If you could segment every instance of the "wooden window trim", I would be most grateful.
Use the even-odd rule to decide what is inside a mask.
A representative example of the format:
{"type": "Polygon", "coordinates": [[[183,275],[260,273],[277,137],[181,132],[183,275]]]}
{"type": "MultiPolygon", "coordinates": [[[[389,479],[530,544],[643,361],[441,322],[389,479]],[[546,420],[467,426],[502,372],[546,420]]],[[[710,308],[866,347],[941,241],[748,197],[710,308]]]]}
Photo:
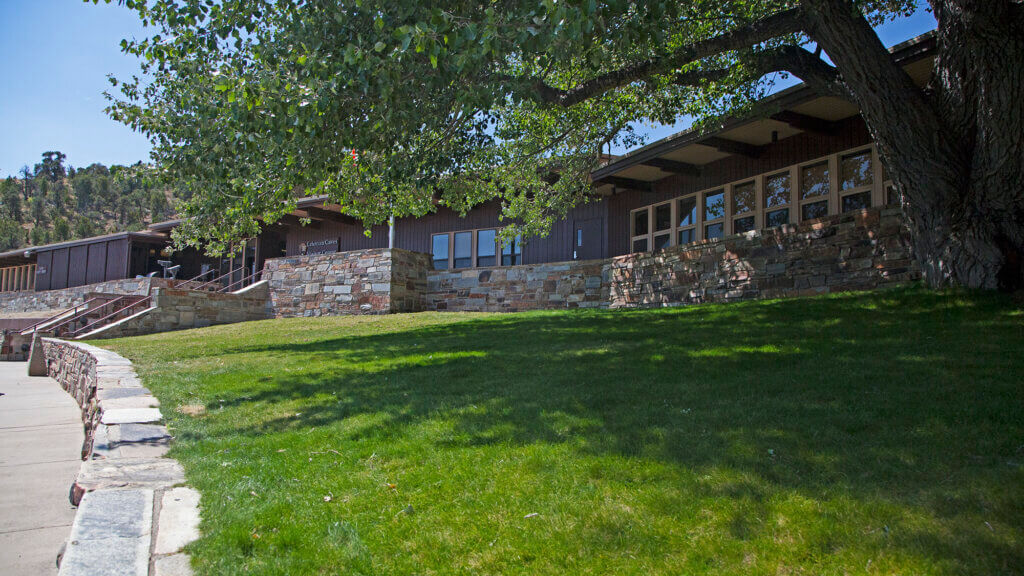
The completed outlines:
{"type": "MultiPolygon", "coordinates": [[[[460,271],[487,268],[503,267],[501,250],[502,246],[500,239],[501,228],[495,227],[480,227],[482,228],[465,229],[446,232],[439,232],[431,233],[431,251],[433,251],[433,238],[437,236],[446,236],[448,247],[448,266],[447,271],[460,271]],[[480,231],[495,230],[495,265],[480,266],[478,260],[479,256],[478,243],[478,236],[480,231]],[[456,234],[471,233],[471,267],[455,267],[454,239],[456,234]]],[[[522,247],[520,243],[519,259],[522,260],[522,247]]]]}

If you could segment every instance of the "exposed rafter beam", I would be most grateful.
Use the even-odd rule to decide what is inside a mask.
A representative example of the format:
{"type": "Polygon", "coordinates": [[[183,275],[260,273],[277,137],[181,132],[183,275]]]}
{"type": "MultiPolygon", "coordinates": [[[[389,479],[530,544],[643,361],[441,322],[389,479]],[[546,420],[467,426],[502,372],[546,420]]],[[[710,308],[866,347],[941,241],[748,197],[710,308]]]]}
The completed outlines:
{"type": "Polygon", "coordinates": [[[649,182],[629,178],[614,176],[607,176],[598,181],[595,181],[595,184],[610,184],[617,187],[647,192],[652,191],[652,184],[649,182]]]}
{"type": "Polygon", "coordinates": [[[654,167],[666,171],[678,174],[692,176],[699,176],[701,172],[701,168],[696,165],[678,161],[662,158],[651,158],[641,162],[641,164],[654,167]]]}
{"type": "Polygon", "coordinates": [[[697,143],[718,149],[721,152],[740,155],[755,159],[759,158],[764,148],[763,146],[758,146],[745,143],[720,137],[712,136],[701,140],[697,143]]]}
{"type": "MultiPolygon", "coordinates": [[[[303,226],[302,222],[300,221],[300,217],[290,214],[286,214],[280,218],[277,222],[287,226],[298,227],[303,226]]],[[[308,224],[305,227],[313,229],[319,229],[321,226],[321,222],[317,220],[313,220],[308,224]]]]}
{"type": "Polygon", "coordinates": [[[771,119],[782,122],[802,131],[831,136],[837,132],[838,124],[835,122],[787,110],[783,110],[775,114],[771,115],[771,119]]]}
{"type": "Polygon", "coordinates": [[[318,207],[306,207],[298,210],[309,215],[310,218],[315,219],[340,223],[349,224],[354,224],[359,222],[356,218],[334,211],[318,207]]]}

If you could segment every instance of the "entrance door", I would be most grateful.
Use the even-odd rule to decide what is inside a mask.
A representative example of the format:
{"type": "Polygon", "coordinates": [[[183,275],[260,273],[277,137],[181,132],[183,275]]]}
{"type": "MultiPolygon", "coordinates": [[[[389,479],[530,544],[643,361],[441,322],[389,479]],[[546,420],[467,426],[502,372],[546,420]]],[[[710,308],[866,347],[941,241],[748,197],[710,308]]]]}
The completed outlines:
{"type": "Polygon", "coordinates": [[[603,221],[599,218],[580,220],[574,221],[573,248],[573,260],[583,260],[598,259],[603,257],[603,221]]]}

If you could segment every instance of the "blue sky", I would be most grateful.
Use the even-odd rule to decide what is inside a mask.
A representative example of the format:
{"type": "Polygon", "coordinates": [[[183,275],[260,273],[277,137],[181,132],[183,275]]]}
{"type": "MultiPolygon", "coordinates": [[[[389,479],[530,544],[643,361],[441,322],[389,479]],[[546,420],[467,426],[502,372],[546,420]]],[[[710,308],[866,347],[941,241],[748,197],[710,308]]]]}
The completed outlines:
{"type": "MultiPolygon", "coordinates": [[[[37,163],[43,150],[59,150],[67,154],[69,163],[79,168],[98,161],[104,164],[128,164],[148,159],[150,145],[143,136],[108,118],[103,110],[107,103],[101,93],[110,87],[106,76],[128,77],[138,69],[137,60],[120,53],[120,39],[143,36],[144,30],[134,13],[114,3],[84,3],[79,0],[0,0],[0,104],[0,176],[14,175],[21,166],[37,163]]],[[[884,43],[891,45],[934,28],[936,23],[930,14],[922,10],[910,18],[886,25],[879,31],[884,43]]],[[[651,141],[667,136],[687,126],[681,124],[642,129],[651,141]]]]}

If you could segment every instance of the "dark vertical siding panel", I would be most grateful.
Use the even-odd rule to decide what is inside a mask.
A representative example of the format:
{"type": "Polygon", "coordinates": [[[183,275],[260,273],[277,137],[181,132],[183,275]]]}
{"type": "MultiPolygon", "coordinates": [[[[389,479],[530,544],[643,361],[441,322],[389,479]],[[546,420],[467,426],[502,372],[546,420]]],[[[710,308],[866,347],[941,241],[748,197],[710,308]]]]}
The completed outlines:
{"type": "Polygon", "coordinates": [[[99,242],[88,245],[87,266],[86,283],[90,284],[104,281],[105,277],[107,252],[106,247],[106,242],[99,242]]]}
{"type": "Polygon", "coordinates": [[[86,283],[88,256],[89,245],[80,245],[69,248],[69,260],[68,287],[82,286],[86,283]]]}
{"type": "Polygon", "coordinates": [[[47,290],[51,290],[52,264],[52,253],[48,251],[38,253],[37,258],[37,272],[42,272],[37,274],[35,287],[36,291],[47,290]]]}
{"type": "Polygon", "coordinates": [[[121,239],[107,242],[107,260],[105,274],[105,280],[115,280],[125,278],[127,274],[128,258],[128,239],[121,239]]]}
{"type": "Polygon", "coordinates": [[[52,268],[50,285],[52,289],[60,289],[68,287],[68,270],[69,250],[66,248],[52,250],[52,268]]]}

